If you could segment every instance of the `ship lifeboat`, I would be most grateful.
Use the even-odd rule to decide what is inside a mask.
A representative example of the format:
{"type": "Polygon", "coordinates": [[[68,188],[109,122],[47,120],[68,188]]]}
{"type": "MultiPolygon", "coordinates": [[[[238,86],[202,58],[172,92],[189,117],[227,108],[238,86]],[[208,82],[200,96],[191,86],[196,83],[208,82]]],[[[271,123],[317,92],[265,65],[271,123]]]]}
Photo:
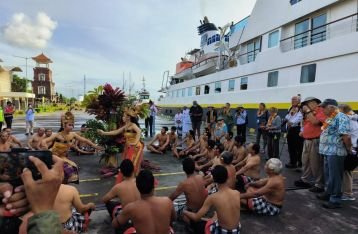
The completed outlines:
{"type": "Polygon", "coordinates": [[[176,74],[172,77],[175,79],[185,80],[192,79],[193,77],[192,69],[191,69],[194,63],[190,61],[182,61],[178,63],[177,62],[176,69],[176,74]]]}
{"type": "Polygon", "coordinates": [[[200,60],[192,67],[192,71],[195,76],[198,77],[203,76],[216,72],[217,63],[218,59],[218,56],[214,56],[210,57],[204,58],[200,60]]]}

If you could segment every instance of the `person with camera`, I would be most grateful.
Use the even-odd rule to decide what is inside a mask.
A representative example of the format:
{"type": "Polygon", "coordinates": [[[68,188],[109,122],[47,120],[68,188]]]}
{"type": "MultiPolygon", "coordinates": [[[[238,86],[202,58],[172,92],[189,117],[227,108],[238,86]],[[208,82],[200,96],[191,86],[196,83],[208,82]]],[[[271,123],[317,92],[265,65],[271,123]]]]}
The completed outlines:
{"type": "Polygon", "coordinates": [[[242,136],[244,139],[244,144],[246,141],[246,133],[247,117],[247,113],[243,106],[239,105],[237,109],[235,119],[236,119],[237,133],[238,136],[242,136]]]}
{"type": "Polygon", "coordinates": [[[291,100],[292,105],[288,111],[287,115],[285,116],[285,120],[287,132],[287,140],[288,148],[290,159],[290,163],[286,164],[286,168],[294,168],[301,167],[302,163],[301,159],[303,146],[303,138],[299,135],[301,127],[301,122],[303,117],[300,108],[300,96],[294,96],[291,100]]]}
{"type": "Polygon", "coordinates": [[[25,135],[29,136],[28,135],[30,134],[33,135],[34,121],[35,116],[35,112],[32,106],[32,104],[28,104],[28,108],[25,113],[26,113],[26,118],[25,116],[26,124],[26,131],[25,135]]]}
{"type": "Polygon", "coordinates": [[[323,157],[319,153],[319,139],[322,131],[321,128],[322,124],[325,122],[326,118],[322,108],[318,106],[321,102],[320,100],[314,97],[307,97],[302,104],[303,122],[303,126],[301,129],[300,136],[304,138],[304,143],[302,155],[303,171],[301,178],[294,183],[296,187],[310,188],[310,192],[324,192],[323,162],[323,157]],[[313,188],[310,181],[313,181],[314,186],[313,188]]]}

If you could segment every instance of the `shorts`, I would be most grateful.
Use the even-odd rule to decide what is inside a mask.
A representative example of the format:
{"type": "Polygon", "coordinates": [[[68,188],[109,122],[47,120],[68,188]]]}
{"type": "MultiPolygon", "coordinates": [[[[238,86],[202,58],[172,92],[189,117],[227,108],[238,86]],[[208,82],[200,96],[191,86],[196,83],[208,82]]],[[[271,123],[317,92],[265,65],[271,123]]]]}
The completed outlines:
{"type": "Polygon", "coordinates": [[[282,207],[278,205],[273,204],[267,201],[265,198],[261,197],[257,197],[257,198],[248,199],[247,204],[250,210],[251,210],[258,214],[263,215],[267,215],[271,216],[278,215],[280,212],[282,207]]]}
{"type": "Polygon", "coordinates": [[[78,233],[84,232],[84,228],[85,218],[82,214],[77,212],[76,209],[72,209],[72,216],[64,223],[63,224],[64,229],[78,233]]]}
{"type": "Polygon", "coordinates": [[[223,228],[219,225],[218,221],[209,220],[206,225],[205,230],[205,234],[240,234],[241,227],[241,223],[236,229],[228,230],[223,228]]]}

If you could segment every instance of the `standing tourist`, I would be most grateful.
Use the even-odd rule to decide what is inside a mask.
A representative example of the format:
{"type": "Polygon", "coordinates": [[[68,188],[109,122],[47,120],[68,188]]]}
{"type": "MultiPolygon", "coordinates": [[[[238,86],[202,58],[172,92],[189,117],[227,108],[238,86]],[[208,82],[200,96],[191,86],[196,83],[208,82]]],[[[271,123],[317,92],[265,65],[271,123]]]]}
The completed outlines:
{"type": "Polygon", "coordinates": [[[247,113],[243,106],[239,105],[237,109],[235,119],[236,119],[237,133],[238,136],[242,136],[244,140],[244,144],[246,141],[246,133],[247,117],[247,113]]]}
{"type": "Polygon", "coordinates": [[[301,161],[303,146],[303,138],[299,135],[300,131],[300,127],[303,116],[300,110],[300,97],[298,96],[294,96],[291,100],[292,105],[288,111],[288,112],[285,118],[286,125],[287,131],[287,140],[288,148],[290,159],[290,163],[286,164],[286,168],[292,168],[301,167],[302,165],[302,159],[301,161]]]}
{"type": "Polygon", "coordinates": [[[231,108],[230,103],[226,103],[221,114],[221,115],[224,119],[225,124],[227,125],[228,131],[228,132],[232,131],[232,129],[234,125],[234,120],[233,116],[231,112],[231,108]]]}
{"type": "Polygon", "coordinates": [[[14,112],[15,114],[15,109],[13,105],[9,100],[7,103],[7,106],[5,108],[4,116],[6,124],[6,127],[11,129],[12,125],[13,117],[14,112]]]}
{"type": "Polygon", "coordinates": [[[183,123],[182,130],[182,138],[185,138],[187,134],[188,134],[191,129],[192,131],[192,125],[190,115],[190,110],[185,106],[183,107],[182,118],[183,123]]]}
{"type": "Polygon", "coordinates": [[[26,131],[25,135],[29,135],[29,134],[33,135],[34,122],[35,112],[33,108],[32,109],[32,104],[28,104],[28,109],[26,111],[26,118],[25,116],[26,124],[26,131]]]}
{"type": "Polygon", "coordinates": [[[352,149],[352,145],[350,135],[350,122],[349,118],[338,110],[338,104],[336,100],[332,99],[326,99],[321,103],[321,107],[324,108],[324,112],[327,118],[322,127],[322,132],[320,138],[319,153],[324,156],[324,170],[326,185],[326,192],[317,196],[317,198],[326,201],[323,205],[324,208],[330,209],[341,208],[342,184],[344,169],[344,161],[346,156],[352,149]]]}
{"type": "Polygon", "coordinates": [[[180,108],[176,114],[175,113],[174,119],[174,123],[177,130],[177,132],[178,138],[182,138],[183,121],[183,118],[182,111],[180,108]]]}
{"type": "Polygon", "coordinates": [[[5,118],[4,120],[4,111],[2,107],[0,105],[0,133],[2,130],[2,126],[4,122],[5,118]]]}
{"type": "MultiPolygon", "coordinates": [[[[357,150],[358,136],[358,115],[354,113],[349,105],[343,104],[339,106],[341,112],[342,112],[347,115],[350,120],[350,135],[353,148],[353,149],[357,150]]],[[[342,189],[343,193],[342,200],[354,201],[355,199],[352,188],[353,186],[353,172],[350,170],[345,170],[343,176],[343,185],[342,189]]]]}
{"type": "Polygon", "coordinates": [[[155,134],[155,122],[156,116],[158,112],[158,110],[153,101],[150,100],[149,102],[150,116],[149,124],[150,132],[150,137],[153,137],[155,134]]]}
{"type": "Polygon", "coordinates": [[[122,154],[122,159],[128,159],[133,162],[135,175],[138,175],[140,168],[143,156],[143,152],[144,144],[140,141],[141,137],[141,130],[137,121],[138,117],[137,116],[137,111],[132,108],[127,108],[124,113],[122,118],[125,125],[119,129],[108,132],[104,132],[103,130],[98,130],[99,135],[111,136],[115,136],[123,133],[125,140],[124,150],[122,154]]]}
{"type": "Polygon", "coordinates": [[[212,135],[213,133],[213,129],[214,131],[216,121],[217,119],[217,113],[213,106],[208,106],[208,110],[206,114],[206,125],[209,130],[212,135]]]}
{"type": "Polygon", "coordinates": [[[314,97],[307,97],[302,103],[303,123],[303,127],[300,134],[304,139],[304,143],[302,157],[303,168],[303,172],[302,176],[300,180],[295,181],[295,186],[306,188],[312,187],[310,181],[312,178],[315,186],[309,190],[312,192],[324,192],[323,162],[323,157],[319,153],[319,140],[321,133],[321,126],[326,121],[326,117],[323,111],[323,108],[318,106],[321,102],[320,100],[314,97]]]}
{"type": "Polygon", "coordinates": [[[268,122],[266,126],[266,130],[268,131],[268,157],[271,158],[279,158],[279,143],[281,132],[281,119],[279,115],[276,113],[278,113],[278,109],[272,106],[269,110],[270,116],[268,120],[268,122]]]}
{"type": "Polygon", "coordinates": [[[213,135],[216,142],[217,143],[223,143],[225,141],[225,137],[227,134],[228,133],[226,123],[225,125],[224,119],[220,116],[219,115],[217,122],[213,131],[214,134],[213,135]]]}
{"type": "Polygon", "coordinates": [[[194,132],[194,134],[197,134],[199,140],[200,136],[200,131],[202,119],[203,114],[203,110],[201,106],[199,105],[198,105],[197,101],[193,101],[193,105],[190,109],[190,115],[192,124],[192,128],[194,132]]]}
{"type": "Polygon", "coordinates": [[[256,144],[260,145],[260,143],[261,137],[262,137],[264,144],[263,148],[262,153],[265,153],[265,151],[267,144],[267,131],[265,130],[269,115],[267,109],[266,111],[266,106],[264,103],[260,103],[259,106],[259,108],[257,112],[257,127],[256,144]]]}

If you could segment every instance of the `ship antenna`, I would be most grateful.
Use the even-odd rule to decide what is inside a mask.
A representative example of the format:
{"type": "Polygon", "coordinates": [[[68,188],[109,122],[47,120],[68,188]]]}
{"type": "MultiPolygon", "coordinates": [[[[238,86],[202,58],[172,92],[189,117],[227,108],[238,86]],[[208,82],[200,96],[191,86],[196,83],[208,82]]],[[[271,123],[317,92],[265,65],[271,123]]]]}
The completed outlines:
{"type": "Polygon", "coordinates": [[[142,82],[143,86],[143,90],[145,90],[145,79],[143,75],[142,82]]]}

